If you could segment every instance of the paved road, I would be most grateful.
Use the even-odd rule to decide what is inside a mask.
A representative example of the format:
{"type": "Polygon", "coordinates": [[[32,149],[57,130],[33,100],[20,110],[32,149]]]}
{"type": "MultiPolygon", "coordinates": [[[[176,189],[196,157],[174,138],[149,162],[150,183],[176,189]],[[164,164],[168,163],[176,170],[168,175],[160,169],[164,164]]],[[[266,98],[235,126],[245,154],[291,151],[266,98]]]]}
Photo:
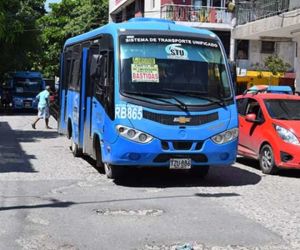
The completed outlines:
{"type": "Polygon", "coordinates": [[[89,158],[73,158],[68,148],[68,142],[66,138],[58,135],[55,130],[56,124],[51,119],[52,130],[45,130],[42,121],[37,126],[37,130],[33,130],[30,125],[35,116],[30,115],[0,116],[0,249],[54,249],[67,250],[76,249],[133,250],[184,249],[223,250],[227,249],[278,250],[300,249],[300,203],[299,194],[300,186],[300,171],[284,171],[278,176],[268,176],[261,174],[255,161],[247,161],[240,158],[234,166],[226,168],[214,168],[206,180],[200,180],[185,173],[159,170],[138,170],[128,172],[123,180],[117,182],[109,180],[93,168],[89,158]]]}

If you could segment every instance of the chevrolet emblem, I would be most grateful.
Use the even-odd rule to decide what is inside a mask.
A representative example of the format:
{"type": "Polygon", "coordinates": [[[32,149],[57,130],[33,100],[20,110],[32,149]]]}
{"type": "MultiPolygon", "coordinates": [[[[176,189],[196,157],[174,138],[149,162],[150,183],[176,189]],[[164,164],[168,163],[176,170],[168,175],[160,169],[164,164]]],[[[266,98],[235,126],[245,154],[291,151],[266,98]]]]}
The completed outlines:
{"type": "Polygon", "coordinates": [[[173,121],[176,122],[181,123],[179,124],[184,124],[190,122],[191,118],[189,117],[175,117],[173,121]]]}

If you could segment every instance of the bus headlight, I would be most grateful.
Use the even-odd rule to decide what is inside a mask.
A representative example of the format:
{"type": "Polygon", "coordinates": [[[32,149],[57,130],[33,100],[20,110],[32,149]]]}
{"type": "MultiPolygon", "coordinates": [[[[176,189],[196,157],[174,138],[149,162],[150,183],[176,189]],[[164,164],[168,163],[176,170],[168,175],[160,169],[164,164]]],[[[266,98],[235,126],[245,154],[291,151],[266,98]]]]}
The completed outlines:
{"type": "Polygon", "coordinates": [[[238,136],[238,128],[234,128],[234,129],[227,130],[219,134],[212,137],[212,140],[217,144],[223,144],[231,141],[237,138],[238,136]]]}
{"type": "Polygon", "coordinates": [[[141,143],[147,143],[153,140],[153,137],[150,135],[144,132],[140,131],[136,129],[131,128],[121,125],[117,125],[116,128],[119,134],[123,137],[132,141],[138,142],[141,143]]]}

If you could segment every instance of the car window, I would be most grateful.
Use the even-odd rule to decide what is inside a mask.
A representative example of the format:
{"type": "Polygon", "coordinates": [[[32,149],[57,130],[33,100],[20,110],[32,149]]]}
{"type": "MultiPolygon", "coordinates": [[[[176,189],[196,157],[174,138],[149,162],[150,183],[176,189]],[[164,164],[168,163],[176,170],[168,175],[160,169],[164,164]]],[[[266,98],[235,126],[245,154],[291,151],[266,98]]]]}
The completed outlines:
{"type": "Polygon", "coordinates": [[[243,116],[245,115],[245,110],[247,102],[248,99],[246,98],[240,98],[242,99],[238,99],[237,102],[237,109],[239,114],[243,116]]]}
{"type": "Polygon", "coordinates": [[[248,98],[248,103],[246,107],[246,113],[245,111],[246,116],[248,114],[255,114],[257,118],[258,119],[262,119],[263,117],[263,116],[260,105],[259,104],[256,100],[248,98]]]}
{"type": "Polygon", "coordinates": [[[265,100],[265,104],[268,112],[271,117],[275,119],[288,120],[300,120],[300,100],[296,100],[276,99],[268,99],[270,100],[265,100]]]}

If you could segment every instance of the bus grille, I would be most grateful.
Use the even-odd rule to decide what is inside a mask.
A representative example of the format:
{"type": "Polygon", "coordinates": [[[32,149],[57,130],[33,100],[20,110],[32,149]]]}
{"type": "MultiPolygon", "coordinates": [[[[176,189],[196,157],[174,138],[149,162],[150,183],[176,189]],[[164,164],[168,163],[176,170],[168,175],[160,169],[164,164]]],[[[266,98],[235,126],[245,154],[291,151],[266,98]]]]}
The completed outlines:
{"type": "Polygon", "coordinates": [[[175,150],[187,150],[191,149],[191,147],[193,143],[194,142],[184,141],[173,141],[173,146],[175,150]]]}
{"type": "Polygon", "coordinates": [[[153,162],[158,163],[163,163],[168,161],[172,158],[191,158],[192,160],[192,161],[200,163],[201,162],[208,162],[206,155],[202,154],[159,154],[158,157],[157,155],[153,161],[153,162]]]}
{"type": "Polygon", "coordinates": [[[194,149],[197,150],[201,150],[202,147],[204,142],[202,141],[161,141],[161,143],[162,149],[166,150],[170,150],[170,145],[172,145],[174,150],[191,150],[193,147],[194,142],[195,144],[194,149]]]}
{"type": "Polygon", "coordinates": [[[170,115],[153,113],[148,111],[143,110],[143,118],[167,125],[194,125],[194,126],[208,123],[213,121],[218,120],[218,112],[210,113],[212,114],[202,115],[184,116],[184,118],[188,118],[184,123],[180,123],[180,119],[177,119],[182,116],[178,115],[170,115]]]}

